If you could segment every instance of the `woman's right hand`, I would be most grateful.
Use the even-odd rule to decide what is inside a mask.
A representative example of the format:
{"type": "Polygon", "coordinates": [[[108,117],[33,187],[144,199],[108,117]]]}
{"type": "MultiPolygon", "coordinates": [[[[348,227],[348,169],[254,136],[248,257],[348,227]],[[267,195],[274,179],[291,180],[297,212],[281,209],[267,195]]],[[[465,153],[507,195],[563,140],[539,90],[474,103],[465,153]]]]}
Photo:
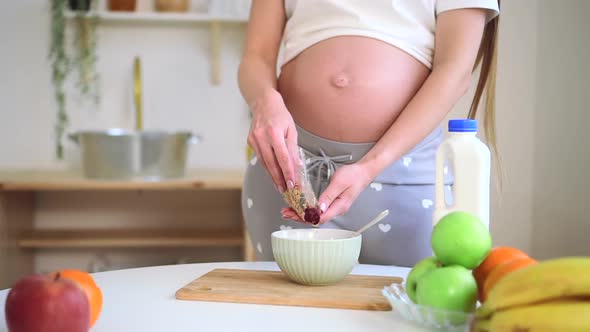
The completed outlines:
{"type": "Polygon", "coordinates": [[[301,161],[298,154],[297,133],[293,118],[287,109],[281,96],[275,89],[264,96],[251,105],[251,109],[253,116],[247,142],[256,154],[259,161],[267,171],[271,177],[277,189],[282,193],[288,188],[292,188],[297,181],[295,174],[297,167],[301,165],[301,161]]]}

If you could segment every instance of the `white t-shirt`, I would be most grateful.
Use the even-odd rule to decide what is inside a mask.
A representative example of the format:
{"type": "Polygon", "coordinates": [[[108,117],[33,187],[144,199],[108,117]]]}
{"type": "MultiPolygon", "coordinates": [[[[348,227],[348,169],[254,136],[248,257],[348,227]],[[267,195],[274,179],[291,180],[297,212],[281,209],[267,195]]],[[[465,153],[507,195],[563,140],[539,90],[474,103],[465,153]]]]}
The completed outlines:
{"type": "Polygon", "coordinates": [[[429,68],[432,67],[435,37],[435,27],[437,15],[445,11],[462,8],[481,8],[488,9],[488,22],[500,12],[497,0],[284,0],[287,19],[283,38],[282,57],[279,62],[279,67],[292,59],[307,48],[321,41],[335,36],[350,35],[371,37],[388,43],[408,53],[429,68]]]}

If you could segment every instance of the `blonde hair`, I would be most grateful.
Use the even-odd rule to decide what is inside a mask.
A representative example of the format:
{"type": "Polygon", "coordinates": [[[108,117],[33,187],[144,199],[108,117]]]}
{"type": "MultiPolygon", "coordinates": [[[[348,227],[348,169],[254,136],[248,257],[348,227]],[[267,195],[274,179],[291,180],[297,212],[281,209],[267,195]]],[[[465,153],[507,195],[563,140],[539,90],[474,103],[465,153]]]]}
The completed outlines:
{"type": "MultiPolygon", "coordinates": [[[[484,125],[485,138],[490,149],[498,161],[498,167],[500,167],[500,161],[496,138],[496,111],[495,107],[496,87],[497,53],[497,44],[499,24],[499,15],[489,21],[485,28],[482,40],[475,63],[474,70],[481,65],[479,77],[474,96],[471,103],[468,118],[472,119],[476,118],[483,95],[485,91],[485,112],[483,121],[484,125]]],[[[498,5],[500,5],[501,0],[498,0],[498,5]]]]}

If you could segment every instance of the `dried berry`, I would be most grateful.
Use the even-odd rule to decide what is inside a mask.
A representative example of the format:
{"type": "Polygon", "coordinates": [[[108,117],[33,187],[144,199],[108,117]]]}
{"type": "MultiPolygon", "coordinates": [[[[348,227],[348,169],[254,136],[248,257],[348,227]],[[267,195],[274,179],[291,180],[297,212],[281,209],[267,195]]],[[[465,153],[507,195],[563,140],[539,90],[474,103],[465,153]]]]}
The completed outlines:
{"type": "Polygon", "coordinates": [[[310,222],[314,225],[316,225],[320,223],[321,210],[315,207],[308,207],[305,209],[304,216],[304,220],[308,222],[310,222]]]}

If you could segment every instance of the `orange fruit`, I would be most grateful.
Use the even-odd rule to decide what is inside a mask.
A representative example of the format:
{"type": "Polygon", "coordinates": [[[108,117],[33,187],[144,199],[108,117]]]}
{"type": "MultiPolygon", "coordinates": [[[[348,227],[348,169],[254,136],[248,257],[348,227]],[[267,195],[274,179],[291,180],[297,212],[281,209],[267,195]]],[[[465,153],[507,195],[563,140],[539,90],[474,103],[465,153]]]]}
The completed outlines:
{"type": "Polygon", "coordinates": [[[103,302],[103,295],[101,289],[97,285],[93,277],[88,273],[83,271],[71,269],[64,269],[52,273],[51,275],[55,277],[59,273],[59,278],[68,279],[77,283],[85,292],[90,305],[90,314],[89,329],[94,325],[101,313],[103,302]]]}
{"type": "Polygon", "coordinates": [[[486,257],[479,266],[475,268],[472,272],[477,284],[480,302],[482,299],[482,294],[485,281],[490,273],[498,266],[511,260],[530,257],[526,253],[516,248],[505,246],[493,247],[486,257]]]}
{"type": "Polygon", "coordinates": [[[499,265],[495,268],[492,271],[485,280],[482,293],[482,301],[486,300],[488,295],[495,285],[502,279],[507,275],[517,270],[536,263],[538,262],[536,260],[530,257],[524,257],[522,258],[517,258],[506,262],[499,265]]]}

